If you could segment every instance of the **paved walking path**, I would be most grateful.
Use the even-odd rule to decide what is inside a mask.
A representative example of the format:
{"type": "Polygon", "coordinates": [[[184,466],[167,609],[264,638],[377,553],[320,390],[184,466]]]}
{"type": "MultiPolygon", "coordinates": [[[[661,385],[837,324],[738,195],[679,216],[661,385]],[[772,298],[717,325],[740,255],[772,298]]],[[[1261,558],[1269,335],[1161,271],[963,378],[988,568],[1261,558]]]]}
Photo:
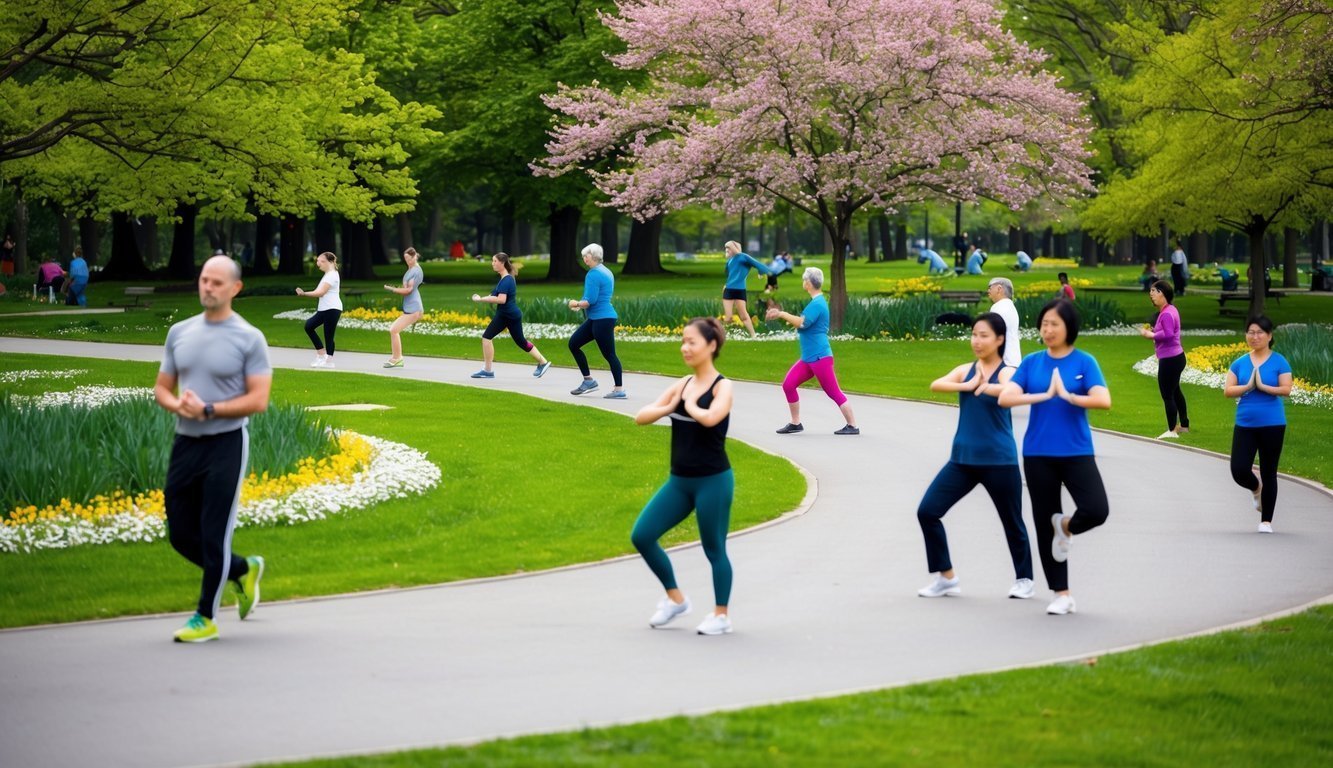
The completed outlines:
{"type": "MultiPolygon", "coordinates": [[[[778,437],[787,409],[775,385],[738,383],[730,435],[791,459],[818,477],[818,497],[805,515],[732,541],[735,635],[706,638],[692,633],[712,595],[707,563],[698,547],[673,555],[681,582],[698,607],[665,631],[645,626],[660,588],[637,558],[527,577],[264,605],[244,624],[229,610],[220,617],[222,640],[197,647],[168,642],[182,615],[0,632],[0,764],[7,766],[167,766],[219,764],[400,749],[740,707],[1056,661],[1198,632],[1298,607],[1333,595],[1333,502],[1325,492],[1295,481],[1282,481],[1274,536],[1259,536],[1249,494],[1233,485],[1224,459],[1147,441],[1098,433],[1095,440],[1112,507],[1108,524],[1074,541],[1070,576],[1080,613],[1062,618],[1043,614],[1050,596],[1038,567],[1039,597],[1028,601],[1005,599],[1013,575],[998,520],[984,492],[973,493],[945,519],[964,595],[927,601],[914,593],[929,580],[915,510],[925,488],[947,458],[957,412],[944,406],[853,396],[863,436],[834,437],[838,413],[819,391],[803,393],[805,434],[778,437]]],[[[529,366],[499,364],[494,381],[467,379],[477,362],[409,357],[406,369],[383,371],[378,354],[338,354],[339,370],[500,389],[631,414],[666,386],[664,377],[627,375],[627,402],[572,398],[566,392],[579,378],[567,367],[533,380],[529,366]]],[[[0,338],[0,350],[157,361],[157,347],[0,338]]],[[[309,351],[272,349],[275,367],[305,367],[309,351]]],[[[613,478],[616,458],[596,456],[613,478]]],[[[550,461],[588,460],[559,451],[550,461]]],[[[778,351],[777,372],[794,347],[778,351]]]]}

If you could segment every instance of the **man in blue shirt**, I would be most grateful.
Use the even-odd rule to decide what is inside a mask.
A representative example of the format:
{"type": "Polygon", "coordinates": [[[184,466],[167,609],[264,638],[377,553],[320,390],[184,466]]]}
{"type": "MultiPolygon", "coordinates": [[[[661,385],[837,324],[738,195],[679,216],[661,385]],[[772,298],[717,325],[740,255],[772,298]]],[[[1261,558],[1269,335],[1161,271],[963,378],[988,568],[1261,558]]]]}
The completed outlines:
{"type": "Polygon", "coordinates": [[[69,270],[70,283],[68,289],[66,303],[71,306],[76,305],[85,308],[87,304],[86,295],[86,289],[89,279],[89,266],[83,257],[81,247],[75,247],[69,270]]]}

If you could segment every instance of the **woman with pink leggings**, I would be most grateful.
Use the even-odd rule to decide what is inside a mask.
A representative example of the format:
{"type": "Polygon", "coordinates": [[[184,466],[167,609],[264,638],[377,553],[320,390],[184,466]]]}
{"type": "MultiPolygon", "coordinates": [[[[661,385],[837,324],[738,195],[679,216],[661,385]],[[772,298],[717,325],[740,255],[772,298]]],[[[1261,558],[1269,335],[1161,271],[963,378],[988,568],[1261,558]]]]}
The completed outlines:
{"type": "Polygon", "coordinates": [[[766,316],[769,320],[781,318],[796,328],[800,344],[801,356],[788,372],[782,385],[790,410],[790,422],[776,431],[780,434],[790,434],[802,432],[804,428],[801,422],[798,387],[812,378],[816,378],[827,396],[837,404],[846,422],[845,426],[835,431],[835,435],[856,435],[860,433],[848,400],[838,386],[828,334],[829,326],[829,313],[827,301],[822,293],[823,273],[819,268],[805,269],[802,286],[812,298],[800,315],[793,315],[774,307],[769,309],[766,316]]]}

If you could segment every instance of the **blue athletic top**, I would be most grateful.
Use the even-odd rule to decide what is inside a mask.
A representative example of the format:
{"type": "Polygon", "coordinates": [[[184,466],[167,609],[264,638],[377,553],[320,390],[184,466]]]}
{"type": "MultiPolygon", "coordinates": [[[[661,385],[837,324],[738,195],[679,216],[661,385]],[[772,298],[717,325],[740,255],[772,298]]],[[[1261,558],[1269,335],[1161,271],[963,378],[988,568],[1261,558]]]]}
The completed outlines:
{"type": "Polygon", "coordinates": [[[824,357],[833,356],[828,336],[830,315],[825,296],[821,293],[813,298],[805,307],[802,313],[804,323],[797,330],[801,353],[800,360],[811,364],[824,357]]]}
{"type": "Polygon", "coordinates": [[[507,296],[505,304],[495,304],[497,316],[514,319],[521,318],[521,313],[516,302],[516,280],[512,275],[506,274],[499,281],[489,296],[498,296],[503,293],[507,296]]]}
{"type": "Polygon", "coordinates": [[[726,260],[726,277],[725,288],[733,290],[744,290],[746,286],[746,281],[751,268],[758,270],[763,274],[778,274],[775,270],[759,262],[747,254],[742,252],[726,260]]]}
{"type": "MultiPolygon", "coordinates": [[[[684,477],[706,477],[731,469],[725,449],[725,440],[729,425],[729,414],[713,427],[704,427],[686,412],[683,399],[670,415],[671,423],[671,474],[684,477]]],[[[707,391],[699,399],[698,403],[701,408],[707,408],[713,403],[715,386],[724,378],[720,373],[707,391]]]]}
{"type": "Polygon", "coordinates": [[[604,264],[598,264],[586,273],[583,300],[589,303],[587,310],[587,318],[591,320],[602,319],[617,319],[618,316],[611,304],[611,300],[614,288],[614,275],[604,264]]]}
{"type": "MultiPolygon", "coordinates": [[[[1249,427],[1286,425],[1284,408],[1282,398],[1256,389],[1246,393],[1238,399],[1235,421],[1236,426],[1249,427]]],[[[1260,378],[1265,385],[1277,386],[1279,377],[1284,373],[1293,373],[1292,368],[1283,355],[1271,351],[1269,359],[1260,366],[1260,378]]],[[[1253,364],[1248,353],[1231,363],[1230,371],[1236,375],[1237,383],[1246,384],[1253,374],[1253,364]]]]}
{"type": "Polygon", "coordinates": [[[408,269],[403,278],[402,285],[406,286],[410,280],[413,284],[412,291],[402,297],[402,313],[407,314],[424,311],[423,303],[419,288],[424,279],[421,267],[417,265],[408,269]]]}
{"type": "MultiPolygon", "coordinates": [[[[1018,461],[1016,445],[1012,429],[1012,421],[1010,409],[999,407],[998,397],[986,394],[978,395],[970,391],[959,392],[959,418],[951,455],[951,462],[968,465],[1016,465],[1018,461]]],[[[992,384],[999,383],[1000,370],[998,366],[988,381],[992,384]]],[[[975,362],[967,375],[967,380],[976,375],[976,366],[975,362]]]]}
{"type": "MultiPolygon", "coordinates": [[[[1058,397],[1031,405],[1028,425],[1023,442],[1023,456],[1091,456],[1095,454],[1086,409],[1075,406],[1058,397]]],[[[1058,369],[1067,392],[1077,395],[1086,395],[1094,387],[1107,385],[1095,357],[1075,348],[1064,358],[1052,358],[1046,349],[1026,355],[1012,379],[1027,393],[1041,393],[1049,388],[1053,370],[1058,369]]]]}
{"type": "Polygon", "coordinates": [[[71,261],[69,272],[73,287],[80,288],[88,284],[89,278],[89,268],[86,260],[82,257],[76,257],[71,261]]]}

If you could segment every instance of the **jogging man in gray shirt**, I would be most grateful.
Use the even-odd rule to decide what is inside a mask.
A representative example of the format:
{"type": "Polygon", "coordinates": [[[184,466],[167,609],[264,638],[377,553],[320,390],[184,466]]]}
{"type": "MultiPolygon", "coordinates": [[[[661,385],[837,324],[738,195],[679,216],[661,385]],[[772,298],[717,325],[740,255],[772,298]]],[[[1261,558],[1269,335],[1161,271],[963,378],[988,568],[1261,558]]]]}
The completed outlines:
{"type": "Polygon", "coordinates": [[[240,268],[229,256],[213,256],[203,266],[197,287],[204,312],[171,326],[155,387],[156,402],[178,416],[164,493],[169,538],[175,551],[204,570],[197,612],[173,635],[177,642],[204,642],[218,637],[215,619],[224,585],[230,579],[237,585],[239,617],[244,620],[259,602],[259,583],[265,563],[261,557],[240,558],[231,552],[231,540],[248,459],[248,416],[267,409],[272,377],[264,335],[232,310],[232,301],[242,287],[240,268]]]}

